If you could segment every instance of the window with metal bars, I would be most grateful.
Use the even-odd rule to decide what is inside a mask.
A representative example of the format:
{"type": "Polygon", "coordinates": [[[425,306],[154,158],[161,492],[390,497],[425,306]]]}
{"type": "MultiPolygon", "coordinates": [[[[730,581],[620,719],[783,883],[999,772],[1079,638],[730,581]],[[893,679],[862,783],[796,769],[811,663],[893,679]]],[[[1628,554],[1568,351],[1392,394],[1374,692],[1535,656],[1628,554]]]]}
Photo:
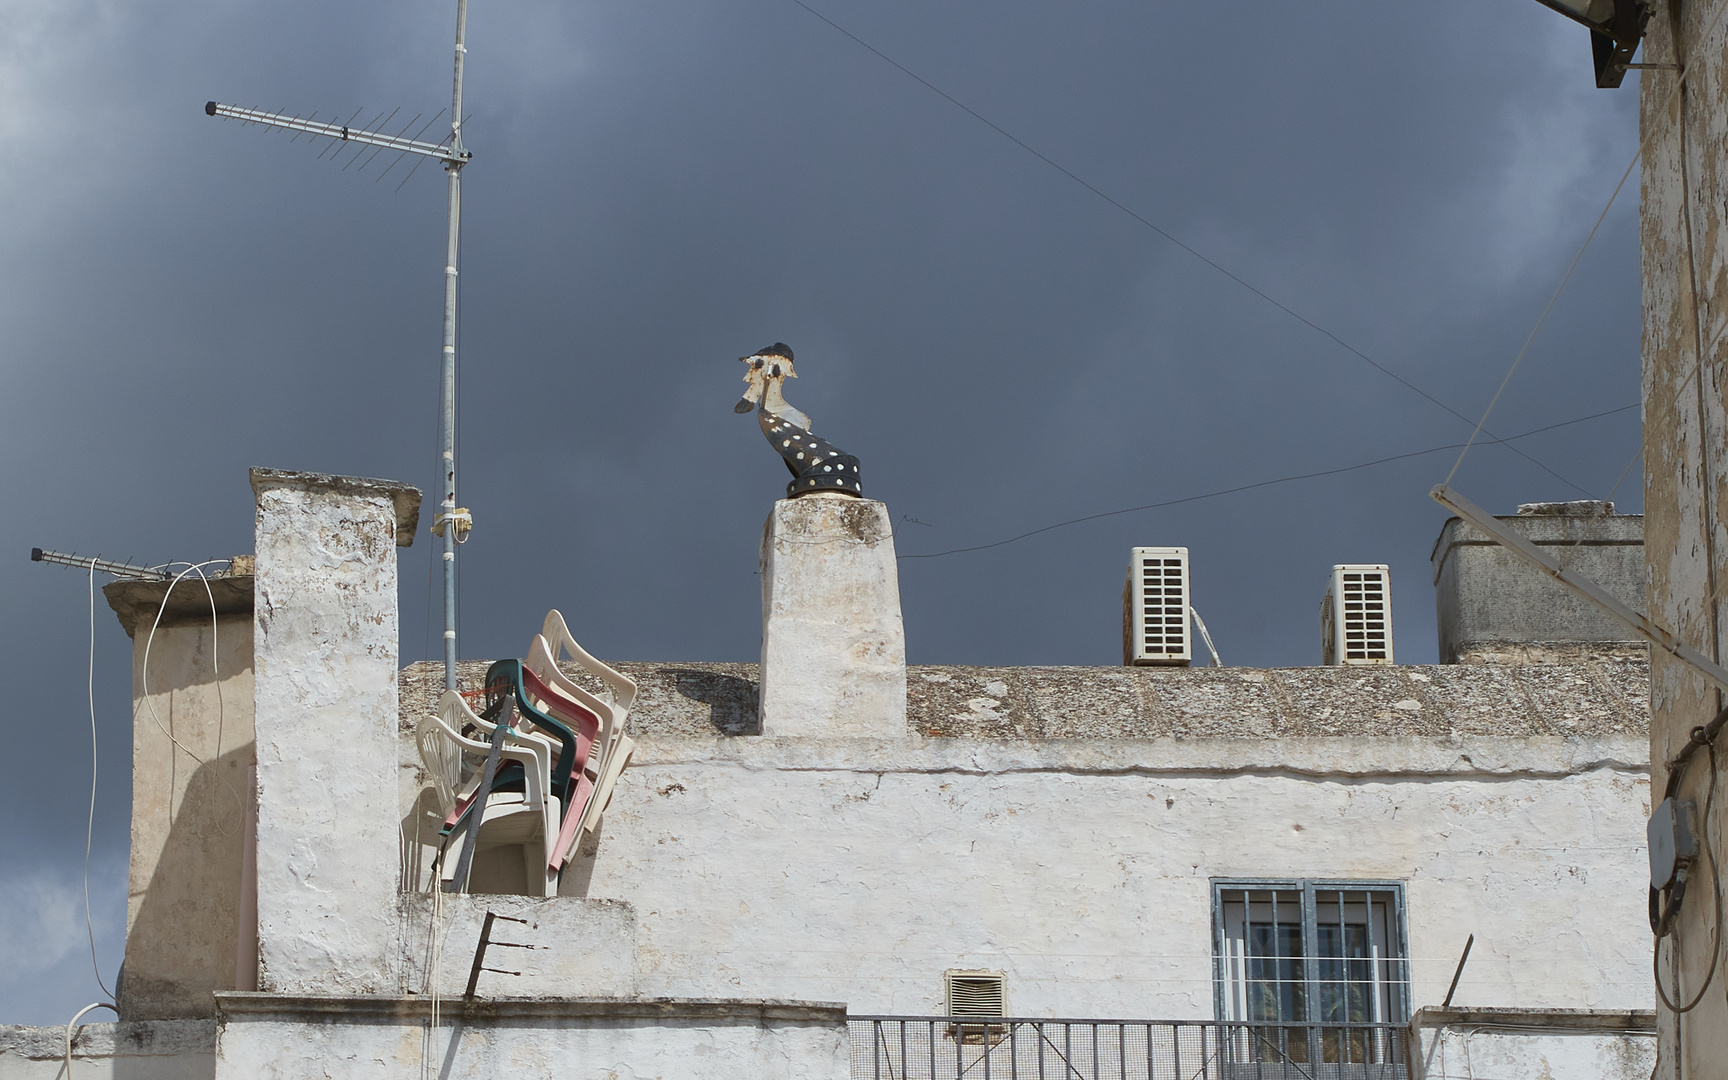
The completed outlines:
{"type": "Polygon", "coordinates": [[[1344,1025],[1406,1022],[1409,1008],[1408,964],[1402,886],[1396,882],[1256,881],[1214,881],[1215,993],[1218,1020],[1303,1025],[1344,1025]]]}

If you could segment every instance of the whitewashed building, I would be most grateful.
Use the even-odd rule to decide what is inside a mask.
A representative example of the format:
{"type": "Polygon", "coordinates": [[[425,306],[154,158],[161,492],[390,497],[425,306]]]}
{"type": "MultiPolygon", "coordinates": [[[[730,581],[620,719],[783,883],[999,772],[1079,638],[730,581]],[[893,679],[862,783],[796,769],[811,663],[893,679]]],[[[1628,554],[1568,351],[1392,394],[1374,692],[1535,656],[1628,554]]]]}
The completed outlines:
{"type": "MultiPolygon", "coordinates": [[[[390,482],[257,470],[257,556],[225,579],[218,679],[211,679],[209,610],[170,608],[137,691],[207,765],[180,771],[146,708],[137,724],[131,896],[120,1022],[78,1029],[71,1070],[82,1077],[1129,1077],[1638,1077],[1654,1062],[1644,831],[1648,808],[1648,666],[1641,649],[1538,625],[1494,638],[1476,586],[1494,569],[1449,525],[1433,565],[1456,663],[1258,669],[1169,666],[976,668],[904,665],[892,544],[879,503],[810,498],[777,504],[764,543],[765,664],[617,663],[639,686],[629,723],[637,747],[598,829],[563,872],[557,897],[529,897],[523,861],[503,847],[478,853],[469,895],[432,891],[439,818],[430,809],[414,731],[441,688],[441,668],[397,665],[395,546],[413,538],[419,493],[390,482]],[[486,912],[523,922],[497,922],[486,955],[475,959],[486,912]]],[[[58,1075],[62,1029],[0,1028],[0,1080],[58,1075]]],[[[161,603],[160,586],[123,582],[109,596],[136,641],[161,603]]],[[[1418,572],[1395,577],[1406,624],[1428,601],[1418,572]]],[[[1637,561],[1634,518],[1608,518],[1611,526],[1637,561]]],[[[1535,532],[1583,525],[1511,518],[1535,532]]]]}

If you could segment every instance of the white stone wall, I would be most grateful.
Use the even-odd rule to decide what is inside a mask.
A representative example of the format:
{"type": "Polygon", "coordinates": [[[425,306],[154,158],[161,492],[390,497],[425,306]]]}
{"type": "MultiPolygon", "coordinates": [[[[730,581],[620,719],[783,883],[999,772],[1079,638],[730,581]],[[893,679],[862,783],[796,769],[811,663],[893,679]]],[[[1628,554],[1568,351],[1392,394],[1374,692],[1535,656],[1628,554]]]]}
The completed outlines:
{"type": "Polygon", "coordinates": [[[1467,934],[1477,938],[1456,1002],[1478,1005],[1650,1008],[1643,838],[1649,787],[1642,739],[1065,740],[1061,741],[734,739],[644,741],[592,845],[565,874],[564,891],[630,902],[638,914],[639,987],[644,994],[844,1000],[854,1013],[940,1013],[945,969],[1004,970],[1011,1013],[1034,1016],[1212,1018],[1212,879],[1232,876],[1405,881],[1416,1007],[1440,1001],[1467,934]]]}
{"type": "MultiPolygon", "coordinates": [[[[1646,611],[1652,619],[1721,663],[1728,634],[1728,607],[1723,601],[1728,574],[1728,401],[1723,305],[1728,299],[1728,249],[1720,223],[1728,197],[1728,168],[1721,151],[1728,134],[1728,96],[1722,89],[1728,68],[1728,17],[1723,0],[1655,4],[1639,60],[1676,67],[1640,72],[1640,221],[1643,328],[1642,363],[1647,589],[1646,611]],[[1677,68],[1686,72],[1683,93],[1677,68]]],[[[1682,1019],[1663,1009],[1663,1063],[1659,1077],[1701,1078],[1720,1075],[1728,1058],[1728,999],[1715,990],[1728,981],[1728,963],[1713,946],[1714,904],[1701,902],[1708,889],[1695,887],[1673,921],[1674,936],[1665,942],[1660,966],[1670,1000],[1689,996],[1711,979],[1714,985],[1682,1019]]],[[[1698,727],[1709,723],[1723,705],[1723,693],[1688,666],[1653,649],[1651,676],[1651,751],[1659,793],[1668,786],[1667,766],[1698,727]]],[[[1701,752],[1688,764],[1678,795],[1706,807],[1713,770],[1701,752]]],[[[1728,802],[1716,799],[1712,820],[1697,827],[1712,842],[1717,862],[1728,863],[1728,802]]]]}
{"type": "Polygon", "coordinates": [[[840,495],[809,495],[776,502],[765,527],[760,559],[763,611],[760,687],[761,731],[768,736],[898,736],[906,730],[906,680],[905,647],[892,524],[884,503],[840,495]]]}
{"type": "Polygon", "coordinates": [[[1656,1035],[1650,1032],[1512,1030],[1477,1025],[1423,1030],[1419,1050],[1421,1080],[1482,1080],[1488,1078],[1544,1080],[1649,1080],[1656,1061],[1656,1035]]]}
{"type": "MultiPolygon", "coordinates": [[[[84,1024],[74,1030],[72,1066],[74,1080],[211,1080],[215,1073],[216,1021],[209,1019],[84,1024]]],[[[60,1026],[0,1026],[0,1080],[65,1080],[64,1049],[65,1028],[60,1026]]]]}
{"type": "Polygon", "coordinates": [[[477,996],[631,997],[636,991],[636,914],[630,905],[618,901],[475,894],[434,896],[430,893],[411,893],[401,897],[403,988],[427,995],[435,985],[446,998],[464,994],[487,912],[503,917],[494,922],[490,940],[532,946],[526,950],[503,945],[489,947],[483,967],[497,970],[482,972],[476,988],[477,996]],[[435,898],[440,900],[437,939],[433,935],[435,898]]]}
{"type": "MultiPolygon", "coordinates": [[[[212,991],[234,989],[237,977],[236,940],[240,919],[245,823],[253,792],[246,775],[253,760],[253,630],[251,617],[222,615],[213,629],[208,618],[158,628],[153,637],[147,620],[134,637],[132,817],[125,960],[119,1001],[127,1020],[213,1016],[212,991]],[[145,695],[144,658],[149,647],[149,695],[145,695]]],[[[203,593],[195,577],[178,587],[203,593]]]]}
{"type": "Polygon", "coordinates": [[[513,1002],[482,1006],[484,1014],[465,1020],[457,1003],[448,1003],[438,1030],[429,1034],[424,1002],[401,1003],[398,1015],[388,1015],[390,1003],[284,1002],[279,1010],[226,1016],[218,1039],[217,1080],[300,1080],[312,1076],[333,1080],[383,1080],[434,1075],[444,1080],[492,1080],[504,1077],[558,1077],[562,1080],[844,1080],[849,1075],[844,1015],[832,1008],[614,1003],[513,1002]]]}
{"type": "Polygon", "coordinates": [[[403,484],[254,469],[252,482],[257,496],[254,663],[256,754],[258,772],[257,873],[260,986],[296,992],[381,992],[397,990],[399,815],[397,811],[397,623],[396,556],[403,484]]]}

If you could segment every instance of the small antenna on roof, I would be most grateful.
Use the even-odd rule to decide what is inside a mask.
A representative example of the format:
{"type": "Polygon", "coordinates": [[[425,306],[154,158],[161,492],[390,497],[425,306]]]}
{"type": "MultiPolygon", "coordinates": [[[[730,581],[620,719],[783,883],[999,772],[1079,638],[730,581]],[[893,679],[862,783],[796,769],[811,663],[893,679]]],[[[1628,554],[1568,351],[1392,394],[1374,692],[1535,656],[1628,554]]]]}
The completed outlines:
{"type": "Polygon", "coordinates": [[[67,566],[85,570],[94,569],[122,579],[166,580],[174,576],[162,568],[138,566],[127,562],[103,559],[99,557],[83,557],[36,547],[31,550],[31,561],[67,566]]]}
{"type": "Polygon", "coordinates": [[[351,126],[362,110],[358,110],[345,122],[249,109],[210,101],[205,104],[205,114],[286,131],[332,140],[325,148],[334,162],[352,147],[353,153],[344,169],[370,149],[362,170],[381,152],[396,151],[397,157],[378,177],[379,181],[405,156],[414,155],[419,159],[402,185],[426,159],[441,160],[448,175],[447,247],[444,274],[443,334],[440,401],[440,503],[430,530],[442,540],[445,688],[456,689],[456,547],[465,540],[473,522],[469,511],[456,504],[455,390],[458,251],[460,212],[460,173],[472,157],[462,141],[466,0],[457,0],[452,107],[448,136],[434,143],[422,140],[426,130],[447,114],[442,110],[410,137],[407,133],[420,118],[418,114],[394,134],[378,129],[391,122],[397,113],[370,121],[364,129],[351,126]]]}

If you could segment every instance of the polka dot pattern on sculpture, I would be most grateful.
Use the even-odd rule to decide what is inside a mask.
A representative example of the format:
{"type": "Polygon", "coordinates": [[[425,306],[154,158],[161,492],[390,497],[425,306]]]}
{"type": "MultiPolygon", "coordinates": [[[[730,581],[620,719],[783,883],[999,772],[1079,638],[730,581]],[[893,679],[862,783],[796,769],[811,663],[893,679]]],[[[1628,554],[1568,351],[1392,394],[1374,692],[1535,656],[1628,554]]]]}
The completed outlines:
{"type": "Polygon", "coordinates": [[[759,423],[765,436],[780,453],[794,479],[787,487],[788,497],[819,491],[834,491],[852,495],[861,495],[860,466],[858,459],[775,414],[758,411],[759,423]]]}

